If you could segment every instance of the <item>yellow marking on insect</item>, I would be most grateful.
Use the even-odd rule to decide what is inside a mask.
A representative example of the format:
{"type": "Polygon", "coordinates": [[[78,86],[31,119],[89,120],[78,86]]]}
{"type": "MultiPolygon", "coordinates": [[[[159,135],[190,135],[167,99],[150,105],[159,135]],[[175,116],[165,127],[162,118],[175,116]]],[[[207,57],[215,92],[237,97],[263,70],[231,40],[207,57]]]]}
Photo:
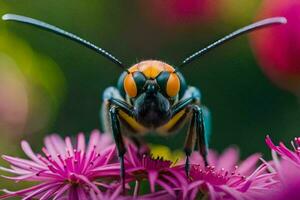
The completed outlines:
{"type": "Polygon", "coordinates": [[[166,135],[167,135],[168,131],[169,130],[177,123],[186,112],[187,111],[183,110],[178,113],[172,118],[167,123],[161,127],[157,129],[158,133],[163,136],[166,135]]]}
{"type": "Polygon", "coordinates": [[[148,78],[155,79],[163,70],[163,68],[156,66],[146,66],[148,67],[144,67],[146,68],[142,70],[143,74],[148,78]]]}
{"type": "Polygon", "coordinates": [[[134,65],[127,70],[131,73],[132,73],[136,71],[140,71],[141,72],[148,78],[155,79],[162,71],[166,71],[173,72],[176,70],[173,67],[163,62],[155,60],[146,60],[148,61],[143,61],[134,65]]]}
{"type": "Polygon", "coordinates": [[[133,118],[121,110],[119,112],[120,117],[124,120],[134,129],[140,133],[143,134],[147,132],[147,128],[146,128],[140,124],[133,118]]]}
{"type": "Polygon", "coordinates": [[[167,86],[166,91],[169,97],[173,97],[177,95],[180,89],[180,81],[177,75],[178,74],[172,73],[171,73],[169,78],[167,82],[167,86]]]}

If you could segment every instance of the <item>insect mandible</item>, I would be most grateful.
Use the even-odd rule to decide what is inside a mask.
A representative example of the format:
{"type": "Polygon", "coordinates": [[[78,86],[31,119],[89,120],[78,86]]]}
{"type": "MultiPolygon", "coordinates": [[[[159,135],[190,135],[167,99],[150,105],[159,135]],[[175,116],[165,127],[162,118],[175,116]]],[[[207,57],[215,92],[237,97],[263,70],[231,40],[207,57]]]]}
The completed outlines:
{"type": "Polygon", "coordinates": [[[105,129],[111,131],[114,137],[120,162],[120,176],[123,183],[123,189],[125,185],[124,181],[125,177],[124,156],[126,152],[126,147],[123,136],[129,136],[138,144],[138,137],[150,131],[154,131],[162,135],[167,136],[187,123],[189,127],[184,145],[184,151],[186,155],[185,171],[188,177],[189,171],[189,157],[197,144],[199,152],[204,159],[205,165],[207,165],[207,142],[209,133],[207,131],[209,124],[205,124],[205,118],[203,113],[208,113],[208,109],[201,104],[201,96],[198,89],[187,85],[184,78],[179,69],[220,45],[242,34],[273,25],[286,23],[285,17],[278,17],[268,18],[249,25],[235,31],[230,34],[185,58],[181,64],[175,67],[161,61],[155,60],[146,60],[138,63],[128,68],[118,59],[103,49],[73,34],[54,26],[38,20],[23,16],[12,14],[7,14],[2,17],[3,20],[10,20],[32,25],[65,37],[81,44],[95,51],[120,67],[124,70],[119,79],[117,87],[110,87],[105,90],[103,94],[103,104],[101,113],[104,121],[105,129]]]}

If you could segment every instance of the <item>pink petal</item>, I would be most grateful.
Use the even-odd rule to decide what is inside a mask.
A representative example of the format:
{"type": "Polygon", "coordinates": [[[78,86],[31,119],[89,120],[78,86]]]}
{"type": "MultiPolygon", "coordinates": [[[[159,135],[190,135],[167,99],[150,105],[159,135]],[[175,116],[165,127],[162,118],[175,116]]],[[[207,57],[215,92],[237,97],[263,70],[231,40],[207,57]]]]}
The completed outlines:
{"type": "Polygon", "coordinates": [[[62,138],[59,136],[55,134],[48,136],[44,139],[44,143],[46,148],[53,159],[57,159],[57,156],[58,154],[64,157],[65,153],[66,146],[62,138]]]}
{"type": "Polygon", "coordinates": [[[46,190],[50,190],[54,187],[58,185],[58,183],[54,183],[50,184],[41,188],[35,190],[28,195],[27,194],[25,198],[22,199],[24,200],[33,199],[31,198],[35,197],[41,193],[45,192],[46,190]]]}
{"type": "Polygon", "coordinates": [[[122,187],[121,186],[116,189],[114,191],[110,198],[111,199],[117,199],[117,198],[120,194],[122,190],[122,187]]]}
{"type": "Polygon", "coordinates": [[[238,172],[244,175],[249,175],[255,168],[257,163],[261,156],[261,154],[257,153],[255,154],[254,154],[250,156],[240,164],[238,170],[237,168],[237,172],[238,172]]]}
{"type": "Polygon", "coordinates": [[[176,197],[176,196],[172,188],[162,181],[160,180],[158,180],[156,181],[158,185],[159,185],[167,191],[168,191],[168,193],[174,197],[176,197]]]}
{"type": "Polygon", "coordinates": [[[97,186],[84,176],[82,175],[74,175],[81,180],[93,189],[97,195],[98,194],[102,192],[98,189],[98,187],[97,186]]]}
{"type": "Polygon", "coordinates": [[[298,163],[299,163],[299,158],[295,153],[290,150],[281,142],[280,141],[279,148],[280,149],[282,153],[281,154],[282,156],[286,156],[293,160],[294,161],[298,163]]]}
{"type": "Polygon", "coordinates": [[[46,167],[42,165],[40,165],[32,161],[27,160],[19,158],[3,155],[2,158],[7,161],[13,165],[14,165],[21,168],[22,169],[35,171],[38,170],[47,170],[47,167],[46,167]]]}
{"type": "Polygon", "coordinates": [[[77,195],[79,199],[79,200],[83,200],[88,199],[88,198],[84,190],[80,187],[78,187],[77,190],[77,195]]]}
{"type": "Polygon", "coordinates": [[[36,176],[36,174],[34,173],[30,173],[32,174],[28,174],[20,176],[12,177],[1,175],[1,177],[11,180],[13,180],[17,182],[24,180],[26,180],[32,177],[36,176]]]}
{"type": "Polygon", "coordinates": [[[79,200],[78,196],[77,195],[77,188],[73,186],[71,187],[70,188],[68,192],[68,200],[79,200]]]}
{"type": "Polygon", "coordinates": [[[239,157],[239,153],[237,149],[232,147],[227,149],[220,155],[220,156],[217,163],[219,163],[216,166],[217,169],[221,169],[223,168],[229,171],[233,170],[234,168],[237,164],[239,157]]]}
{"type": "Polygon", "coordinates": [[[50,199],[50,197],[54,195],[56,191],[61,187],[59,186],[57,186],[49,190],[40,197],[40,200],[46,200],[50,199]]]}
{"type": "Polygon", "coordinates": [[[92,190],[89,191],[89,192],[91,200],[95,200],[106,199],[104,198],[103,198],[102,194],[96,195],[94,191],[92,190]]]}
{"type": "Polygon", "coordinates": [[[72,145],[71,138],[70,137],[66,137],[65,140],[66,147],[67,151],[70,155],[71,156],[73,157],[74,155],[74,150],[72,145]]]}
{"type": "Polygon", "coordinates": [[[213,186],[209,185],[211,184],[206,184],[206,185],[208,188],[210,200],[217,200],[217,196],[220,196],[216,194],[218,193],[214,190],[213,186]]]}
{"type": "Polygon", "coordinates": [[[79,133],[78,137],[77,138],[77,150],[83,152],[85,152],[85,137],[83,133],[79,133]]]}
{"type": "Polygon", "coordinates": [[[36,190],[40,190],[38,189],[46,187],[49,185],[54,184],[52,183],[43,183],[38,185],[32,186],[32,187],[17,191],[12,192],[10,191],[4,191],[9,194],[5,194],[1,196],[0,195],[0,199],[3,199],[11,197],[22,196],[26,195],[28,193],[32,192],[36,190]]]}
{"type": "Polygon", "coordinates": [[[158,177],[158,172],[156,171],[152,171],[152,170],[148,172],[148,177],[150,186],[151,192],[155,192],[155,183],[158,177]]]}
{"type": "Polygon", "coordinates": [[[58,190],[53,198],[53,200],[56,200],[62,196],[71,186],[70,184],[67,184],[65,185],[58,190]]]}
{"type": "Polygon", "coordinates": [[[209,165],[214,166],[216,166],[218,161],[218,156],[217,152],[213,151],[214,150],[209,150],[207,158],[209,165]]]}
{"type": "Polygon", "coordinates": [[[135,167],[139,166],[141,165],[141,161],[137,156],[137,151],[135,150],[133,145],[128,145],[127,152],[126,156],[125,154],[125,159],[128,160],[126,159],[127,157],[130,164],[131,165],[135,167]]]}
{"type": "Polygon", "coordinates": [[[95,131],[92,131],[89,141],[89,143],[87,149],[87,156],[88,158],[91,153],[95,148],[96,146],[97,148],[97,145],[100,139],[100,132],[97,130],[93,130],[95,131]]]}
{"type": "Polygon", "coordinates": [[[46,166],[35,154],[32,150],[28,142],[23,140],[22,142],[21,140],[21,145],[22,149],[27,156],[37,163],[41,164],[39,165],[44,165],[46,166]]]}
{"type": "Polygon", "coordinates": [[[268,134],[265,139],[266,144],[270,147],[268,148],[274,149],[272,150],[278,151],[278,149],[274,144],[268,134]]]}
{"type": "Polygon", "coordinates": [[[243,199],[241,193],[239,192],[233,188],[228,187],[227,185],[224,185],[219,187],[221,189],[226,193],[232,197],[229,199],[233,199],[238,200],[243,199]]]}
{"type": "Polygon", "coordinates": [[[100,136],[100,145],[97,146],[97,151],[99,152],[106,148],[107,147],[114,143],[111,133],[103,133],[105,134],[100,134],[101,138],[100,136]]]}
{"type": "Polygon", "coordinates": [[[20,171],[16,170],[2,167],[0,165],[0,170],[11,173],[21,175],[25,173],[25,174],[28,173],[33,173],[30,171],[22,171],[24,170],[20,171]]]}

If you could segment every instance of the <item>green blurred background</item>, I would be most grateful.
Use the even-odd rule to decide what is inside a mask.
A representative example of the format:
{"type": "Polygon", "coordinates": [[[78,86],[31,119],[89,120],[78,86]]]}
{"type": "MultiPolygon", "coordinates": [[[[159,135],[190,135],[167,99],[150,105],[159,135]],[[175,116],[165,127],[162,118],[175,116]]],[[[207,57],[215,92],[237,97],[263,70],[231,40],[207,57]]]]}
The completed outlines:
{"type": "MultiPolygon", "coordinates": [[[[43,136],[54,132],[64,135],[74,135],[81,131],[87,132],[100,127],[98,114],[101,104],[101,94],[107,86],[115,85],[121,71],[118,67],[95,53],[77,44],[54,35],[24,25],[0,22],[0,112],[0,154],[22,155],[19,145],[21,139],[28,139],[36,151],[40,149],[43,136]]],[[[213,16],[208,19],[167,24],[158,19],[165,16],[145,1],[113,1],[51,0],[37,1],[1,0],[0,5],[0,15],[9,12],[28,16],[43,20],[77,34],[108,50],[129,66],[144,59],[160,59],[172,65],[179,64],[185,56],[236,29],[253,21],[261,2],[257,0],[220,0],[215,4],[213,16]]],[[[274,139],[288,141],[299,134],[299,125],[300,115],[298,98],[274,86],[263,73],[256,61],[247,37],[242,37],[224,45],[181,70],[189,83],[201,89],[203,97],[203,103],[211,109],[213,124],[213,132],[210,147],[219,151],[231,145],[237,145],[243,157],[255,152],[262,152],[268,159],[270,154],[264,142],[265,135],[270,134],[274,139]]],[[[172,137],[168,145],[172,148],[180,148],[184,135],[183,131],[180,135],[172,137]]],[[[152,138],[152,140],[166,145],[166,140],[152,138]]]]}

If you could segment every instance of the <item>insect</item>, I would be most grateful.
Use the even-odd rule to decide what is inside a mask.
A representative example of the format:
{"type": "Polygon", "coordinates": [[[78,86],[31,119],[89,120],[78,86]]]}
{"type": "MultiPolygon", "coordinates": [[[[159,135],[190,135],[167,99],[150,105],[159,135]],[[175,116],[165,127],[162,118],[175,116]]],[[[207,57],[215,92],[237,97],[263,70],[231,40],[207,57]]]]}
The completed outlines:
{"type": "Polygon", "coordinates": [[[187,85],[185,79],[179,70],[183,67],[220,45],[242,34],[273,25],[286,23],[286,19],[283,17],[268,18],[249,25],[235,31],[221,39],[196,52],[183,60],[181,64],[175,67],[161,61],[155,60],[148,60],[140,62],[128,68],[118,59],[108,52],[85,40],[73,34],[54,26],[38,20],[23,16],[12,14],[7,14],[2,17],[3,20],[10,20],[32,25],[65,37],[81,44],[95,51],[120,67],[124,70],[119,79],[117,87],[110,87],[105,90],[103,96],[102,116],[104,121],[105,129],[111,130],[116,144],[121,167],[120,175],[123,183],[123,188],[125,188],[124,178],[125,179],[124,155],[126,152],[126,146],[123,140],[125,135],[132,138],[138,144],[138,137],[150,131],[155,131],[162,135],[168,135],[175,131],[188,122],[188,130],[184,146],[184,151],[186,155],[185,171],[188,176],[189,171],[189,158],[196,144],[200,153],[204,159],[205,165],[207,165],[207,146],[209,123],[205,124],[205,117],[204,113],[208,113],[207,109],[201,103],[201,97],[200,92],[197,88],[187,85]]]}

